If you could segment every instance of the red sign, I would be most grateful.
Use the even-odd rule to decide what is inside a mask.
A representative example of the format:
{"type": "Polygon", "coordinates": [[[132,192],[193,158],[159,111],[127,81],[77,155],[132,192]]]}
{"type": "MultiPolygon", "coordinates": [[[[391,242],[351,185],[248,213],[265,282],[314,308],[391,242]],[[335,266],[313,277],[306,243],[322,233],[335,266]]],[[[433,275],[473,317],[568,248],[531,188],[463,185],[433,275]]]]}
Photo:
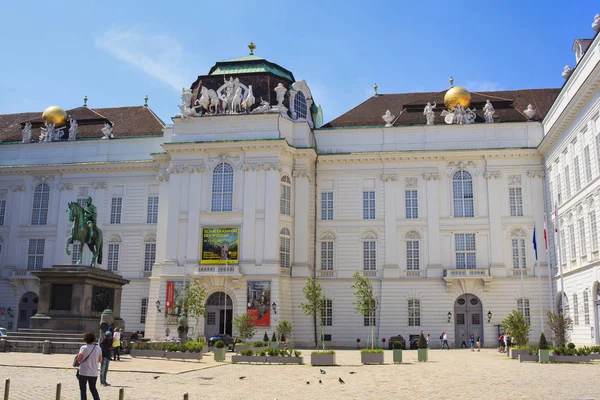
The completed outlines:
{"type": "Polygon", "coordinates": [[[167,283],[166,298],[166,308],[174,308],[174,302],[175,282],[173,281],[168,281],[167,283]]]}

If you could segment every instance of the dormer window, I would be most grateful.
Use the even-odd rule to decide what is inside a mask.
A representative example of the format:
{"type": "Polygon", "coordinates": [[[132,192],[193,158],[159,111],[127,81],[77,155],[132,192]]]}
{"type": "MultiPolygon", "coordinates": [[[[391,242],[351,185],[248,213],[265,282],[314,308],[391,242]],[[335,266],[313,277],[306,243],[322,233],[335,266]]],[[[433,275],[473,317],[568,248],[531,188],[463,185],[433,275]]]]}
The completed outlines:
{"type": "Polygon", "coordinates": [[[298,119],[306,119],[307,117],[308,109],[305,96],[303,92],[302,91],[298,91],[295,95],[294,104],[294,110],[298,119]]]}

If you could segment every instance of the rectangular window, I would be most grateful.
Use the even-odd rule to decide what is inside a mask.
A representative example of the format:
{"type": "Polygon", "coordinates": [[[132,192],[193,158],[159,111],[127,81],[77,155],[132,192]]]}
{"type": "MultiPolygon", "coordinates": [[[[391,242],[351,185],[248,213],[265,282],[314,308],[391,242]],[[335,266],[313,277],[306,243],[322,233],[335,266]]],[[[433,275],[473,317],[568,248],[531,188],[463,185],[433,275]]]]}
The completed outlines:
{"type": "Polygon", "coordinates": [[[590,229],[591,233],[590,237],[591,243],[591,250],[594,251],[598,250],[598,235],[595,211],[593,211],[589,213],[590,225],[590,229]]]}
{"type": "Polygon", "coordinates": [[[333,303],[331,299],[324,299],[323,302],[323,307],[321,311],[322,325],[325,326],[331,326],[333,325],[332,320],[333,322],[333,303]]]}
{"type": "Polygon", "coordinates": [[[577,256],[577,252],[575,234],[575,228],[573,223],[569,227],[569,235],[570,253],[571,259],[575,259],[577,256]]]}
{"type": "Polygon", "coordinates": [[[147,311],[148,303],[148,299],[146,298],[142,298],[144,299],[141,299],[140,320],[140,324],[141,323],[145,324],[146,320],[147,311]]]}
{"type": "Polygon", "coordinates": [[[457,313],[456,316],[456,323],[459,325],[464,325],[465,323],[465,314],[463,313],[457,313]]]}
{"type": "Polygon", "coordinates": [[[283,182],[280,186],[281,190],[280,205],[280,214],[285,215],[291,215],[291,185],[283,182]]]}
{"type": "Polygon", "coordinates": [[[565,231],[563,227],[560,232],[560,236],[561,246],[560,245],[562,262],[563,264],[567,262],[567,258],[566,247],[567,247],[565,231]]]}
{"type": "Polygon", "coordinates": [[[510,216],[523,216],[522,193],[522,187],[511,187],[509,189],[510,211],[510,216]]]}
{"type": "Polygon", "coordinates": [[[585,172],[586,182],[588,182],[592,180],[592,176],[591,159],[589,145],[586,145],[584,149],[584,164],[585,172]]]}
{"type": "Polygon", "coordinates": [[[568,164],[564,169],[565,181],[566,199],[568,199],[571,197],[571,193],[570,174],[570,170],[568,164]]]}
{"type": "Polygon", "coordinates": [[[334,244],[333,241],[326,241],[321,243],[321,270],[333,270],[334,260],[334,252],[333,248],[334,244]]]}
{"type": "Polygon", "coordinates": [[[408,240],[406,243],[407,270],[420,270],[420,264],[419,260],[420,256],[419,241],[417,240],[408,240]]]}
{"type": "Polygon", "coordinates": [[[512,241],[513,268],[518,269],[526,268],[526,260],[525,243],[525,239],[513,238],[512,241]]]}
{"type": "Polygon", "coordinates": [[[81,254],[81,250],[82,246],[80,243],[73,243],[72,250],[72,260],[71,260],[73,265],[77,264],[78,261],[81,254]]]}
{"type": "Polygon", "coordinates": [[[122,197],[113,197],[112,199],[111,208],[110,223],[113,224],[120,224],[121,222],[122,201],[122,197]]]}
{"type": "Polygon", "coordinates": [[[586,237],[585,232],[585,226],[584,219],[583,217],[579,219],[578,223],[580,243],[580,254],[582,257],[587,255],[586,237]]]}
{"type": "Polygon", "coordinates": [[[363,241],[363,266],[365,271],[372,270],[376,270],[376,241],[363,241]]]}
{"type": "Polygon", "coordinates": [[[77,198],[77,203],[83,208],[85,208],[87,205],[86,197],[79,197],[81,198],[77,198]]]}
{"type": "Polygon", "coordinates": [[[590,326],[590,321],[589,302],[589,294],[587,289],[583,293],[583,298],[584,304],[583,302],[584,312],[584,322],[586,326],[590,326]]]}
{"type": "Polygon", "coordinates": [[[420,326],[420,300],[410,299],[408,301],[408,322],[409,326],[420,326]]]}
{"type": "Polygon", "coordinates": [[[280,254],[279,252],[280,260],[280,266],[283,268],[290,268],[291,264],[291,241],[290,237],[280,236],[280,254]]]}
{"type": "Polygon", "coordinates": [[[45,244],[45,239],[30,239],[28,247],[28,255],[27,270],[41,270],[43,264],[43,260],[45,244]]]}
{"type": "Polygon", "coordinates": [[[120,244],[116,244],[112,243],[114,244],[109,244],[108,251],[107,271],[115,272],[118,271],[119,261],[119,250],[120,244]]]}
{"type": "Polygon", "coordinates": [[[476,268],[476,256],[475,233],[467,233],[465,234],[455,234],[455,241],[456,265],[457,269],[472,269],[476,268]]]}
{"type": "Polygon", "coordinates": [[[562,194],[561,181],[560,174],[557,174],[556,177],[556,184],[557,200],[558,204],[561,204],[562,202],[562,194]]]}
{"type": "Polygon", "coordinates": [[[333,192],[321,192],[321,220],[333,220],[334,203],[333,202],[333,192]]]}
{"type": "Polygon", "coordinates": [[[472,321],[472,325],[477,325],[481,324],[480,314],[478,313],[473,313],[472,315],[471,313],[472,321]]]}
{"type": "Polygon", "coordinates": [[[573,294],[573,323],[575,326],[579,325],[579,315],[578,298],[577,294],[573,294]]]}
{"type": "Polygon", "coordinates": [[[152,270],[153,265],[155,261],[156,253],[156,243],[145,243],[144,264],[144,272],[151,272],[152,270]]]}
{"type": "Polygon", "coordinates": [[[0,200],[0,226],[4,225],[5,223],[6,204],[6,200],[0,200]]]}
{"type": "Polygon", "coordinates": [[[575,187],[575,191],[578,192],[581,188],[581,177],[580,172],[579,157],[575,155],[574,160],[574,171],[575,187]]]}
{"type": "Polygon", "coordinates": [[[363,191],[363,219],[375,219],[375,191],[363,191]]]}
{"type": "Polygon", "coordinates": [[[371,316],[364,316],[363,323],[364,326],[376,326],[376,321],[375,316],[369,317],[371,316]]]}
{"type": "Polygon", "coordinates": [[[418,195],[417,190],[405,190],[405,203],[406,219],[413,219],[419,218],[418,213],[418,195]]]}
{"type": "Polygon", "coordinates": [[[159,197],[157,196],[149,196],[148,198],[147,211],[147,223],[151,224],[155,224],[157,223],[158,215],[158,207],[159,197]]]}
{"type": "Polygon", "coordinates": [[[216,312],[212,311],[207,313],[207,325],[211,325],[212,326],[216,325],[216,312]]]}

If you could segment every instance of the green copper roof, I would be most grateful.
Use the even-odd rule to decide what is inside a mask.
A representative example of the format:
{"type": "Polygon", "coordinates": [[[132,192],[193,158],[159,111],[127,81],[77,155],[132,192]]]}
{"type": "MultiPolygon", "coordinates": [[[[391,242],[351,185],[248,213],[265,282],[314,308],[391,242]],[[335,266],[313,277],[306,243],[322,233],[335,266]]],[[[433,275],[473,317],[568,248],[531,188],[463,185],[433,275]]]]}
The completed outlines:
{"type": "Polygon", "coordinates": [[[295,80],[292,73],[279,65],[272,63],[261,57],[259,57],[253,54],[243,56],[217,62],[209,71],[209,75],[230,75],[254,73],[271,73],[291,81],[294,82],[295,80]]]}

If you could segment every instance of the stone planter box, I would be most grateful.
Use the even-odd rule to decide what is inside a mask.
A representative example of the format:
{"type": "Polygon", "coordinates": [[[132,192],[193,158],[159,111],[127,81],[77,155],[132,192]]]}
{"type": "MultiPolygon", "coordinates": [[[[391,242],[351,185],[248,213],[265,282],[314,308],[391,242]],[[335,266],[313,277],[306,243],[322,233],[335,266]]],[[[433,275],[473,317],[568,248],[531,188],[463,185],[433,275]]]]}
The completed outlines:
{"type": "Polygon", "coordinates": [[[428,350],[427,348],[423,349],[424,348],[419,348],[418,351],[418,361],[421,362],[427,362],[428,360],[428,350]]]}
{"type": "Polygon", "coordinates": [[[590,356],[589,354],[590,360],[600,360],[600,354],[596,353],[594,354],[590,354],[590,356]]]}
{"type": "Polygon", "coordinates": [[[529,354],[529,350],[517,350],[509,349],[508,357],[515,359],[518,359],[519,355],[522,354],[528,355],[529,354]]]}
{"type": "Polygon", "coordinates": [[[269,341],[269,346],[267,347],[272,348],[279,348],[279,344],[280,343],[276,342],[269,341]]]}
{"type": "Polygon", "coordinates": [[[303,362],[303,357],[292,357],[272,356],[267,356],[266,358],[268,363],[290,364],[302,364],[303,362]]]}
{"type": "Polygon", "coordinates": [[[539,351],[538,349],[538,362],[542,363],[546,363],[549,362],[549,350],[544,350],[540,349],[539,351]]]}
{"type": "Polygon", "coordinates": [[[590,357],[588,356],[581,356],[559,355],[553,355],[555,356],[550,356],[550,361],[552,362],[573,363],[579,363],[583,362],[587,363],[591,361],[590,357]]]}
{"type": "Polygon", "coordinates": [[[311,354],[311,365],[316,366],[335,366],[336,364],[336,354],[320,354],[316,353],[318,354],[311,354]]]}
{"type": "Polygon", "coordinates": [[[265,356],[251,356],[235,355],[233,356],[232,357],[232,362],[237,363],[263,363],[267,362],[267,357],[265,356]]]}
{"type": "Polygon", "coordinates": [[[519,362],[538,362],[539,358],[537,354],[531,354],[531,355],[527,353],[528,354],[519,354],[518,358],[519,362]]]}
{"type": "Polygon", "coordinates": [[[217,361],[224,361],[227,349],[226,347],[220,348],[215,348],[217,347],[213,348],[214,360],[217,361]]]}
{"type": "Polygon", "coordinates": [[[253,345],[251,344],[236,344],[235,349],[238,352],[240,352],[244,350],[249,348],[253,348],[253,345]]]}
{"type": "Polygon", "coordinates": [[[402,349],[393,349],[393,362],[396,363],[402,363],[402,349]]]}
{"type": "Polygon", "coordinates": [[[364,364],[383,364],[384,362],[384,353],[367,353],[361,352],[361,363],[364,364]]]}
{"type": "Polygon", "coordinates": [[[132,349],[131,352],[131,356],[134,357],[157,357],[164,358],[165,356],[165,351],[161,350],[144,350],[132,349]]]}
{"type": "Polygon", "coordinates": [[[182,359],[197,360],[201,360],[202,358],[202,353],[200,352],[168,352],[167,350],[166,354],[166,358],[169,359],[182,359]]]}

